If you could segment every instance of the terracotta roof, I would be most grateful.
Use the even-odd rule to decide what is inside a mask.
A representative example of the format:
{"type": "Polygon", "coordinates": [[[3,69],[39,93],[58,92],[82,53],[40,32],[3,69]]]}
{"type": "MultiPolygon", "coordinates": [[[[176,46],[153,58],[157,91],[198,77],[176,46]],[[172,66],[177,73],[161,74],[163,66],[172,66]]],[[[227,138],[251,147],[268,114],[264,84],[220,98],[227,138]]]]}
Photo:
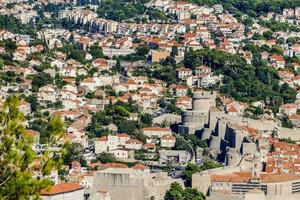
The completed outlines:
{"type": "Polygon", "coordinates": [[[211,68],[207,66],[203,65],[199,66],[195,69],[203,70],[206,69],[210,70],[211,68]]]}
{"type": "Polygon", "coordinates": [[[129,135],[125,133],[120,133],[122,134],[117,134],[117,137],[131,137],[129,135]]]}
{"type": "Polygon", "coordinates": [[[83,83],[95,83],[95,80],[92,78],[89,77],[87,78],[80,82],[83,83]]]}
{"type": "Polygon", "coordinates": [[[213,175],[212,177],[212,181],[219,182],[246,182],[250,181],[252,177],[252,173],[250,172],[235,172],[235,173],[224,175],[213,175]]]}
{"type": "Polygon", "coordinates": [[[176,87],[174,88],[179,89],[187,89],[187,87],[183,85],[176,85],[176,87]]]}
{"type": "Polygon", "coordinates": [[[74,183],[59,183],[61,184],[54,185],[47,189],[45,189],[41,191],[41,195],[46,196],[59,195],[57,194],[73,192],[75,191],[84,189],[84,187],[78,184],[74,183]]]}
{"type": "Polygon", "coordinates": [[[26,134],[31,137],[38,137],[39,135],[39,133],[35,131],[30,129],[31,130],[26,130],[26,134]]]}
{"type": "Polygon", "coordinates": [[[129,79],[127,82],[127,84],[131,84],[136,85],[137,84],[133,79],[129,79]]]}
{"type": "Polygon", "coordinates": [[[262,178],[262,182],[267,183],[268,183],[285,182],[295,180],[299,180],[300,178],[300,176],[295,174],[269,174],[262,178]]]}
{"type": "Polygon", "coordinates": [[[161,136],[161,140],[176,140],[176,138],[172,135],[169,134],[165,135],[162,137],[161,136]]]}
{"type": "Polygon", "coordinates": [[[88,166],[92,168],[97,167],[103,165],[99,162],[95,162],[97,163],[90,163],[88,166]]]}
{"type": "Polygon", "coordinates": [[[105,164],[104,164],[99,165],[105,168],[127,168],[129,167],[125,164],[121,163],[107,163],[105,164]]]}
{"type": "Polygon", "coordinates": [[[144,143],[144,148],[154,149],[156,146],[155,144],[151,143],[146,143],[145,145],[144,143]]]}
{"type": "Polygon", "coordinates": [[[289,119],[300,119],[300,115],[296,114],[293,114],[289,116],[289,119]]]}
{"type": "Polygon", "coordinates": [[[192,70],[188,68],[182,68],[184,67],[176,69],[177,72],[192,72],[192,70]]]}
{"type": "Polygon", "coordinates": [[[284,62],[285,61],[283,57],[278,55],[272,55],[271,58],[277,62],[284,62]]]}
{"type": "Polygon", "coordinates": [[[108,141],[108,138],[105,136],[103,136],[98,139],[96,140],[99,141],[104,141],[102,142],[106,141],[104,142],[108,141]]]}
{"type": "Polygon", "coordinates": [[[230,108],[226,111],[229,112],[233,113],[233,112],[237,113],[238,112],[234,106],[230,106],[230,108]]]}
{"type": "Polygon", "coordinates": [[[281,105],[280,108],[285,108],[283,109],[290,108],[295,108],[298,106],[296,104],[292,103],[286,103],[288,104],[281,105]]]}
{"type": "Polygon", "coordinates": [[[136,139],[131,139],[129,140],[128,140],[124,143],[127,144],[142,144],[142,142],[136,139]]]}
{"type": "Polygon", "coordinates": [[[74,161],[71,163],[72,167],[81,167],[81,165],[78,161],[74,161]]]}
{"type": "Polygon", "coordinates": [[[142,170],[148,169],[148,166],[143,165],[138,163],[139,164],[137,164],[132,167],[133,169],[142,170]]]}

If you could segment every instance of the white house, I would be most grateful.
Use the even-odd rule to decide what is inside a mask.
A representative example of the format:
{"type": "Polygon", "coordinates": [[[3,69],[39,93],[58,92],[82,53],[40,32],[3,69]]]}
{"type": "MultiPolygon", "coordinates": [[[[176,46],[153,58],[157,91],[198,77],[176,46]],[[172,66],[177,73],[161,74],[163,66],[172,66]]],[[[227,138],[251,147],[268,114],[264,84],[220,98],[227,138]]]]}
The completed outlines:
{"type": "Polygon", "coordinates": [[[160,138],[160,142],[162,147],[164,147],[171,148],[175,146],[176,138],[172,135],[171,135],[167,134],[169,135],[164,135],[164,136],[160,138]]]}
{"type": "Polygon", "coordinates": [[[80,82],[80,86],[82,87],[86,87],[88,90],[93,91],[96,89],[96,81],[92,78],[89,77],[85,79],[80,82]]]}
{"type": "Polygon", "coordinates": [[[97,140],[95,142],[95,153],[100,154],[98,153],[105,152],[109,152],[118,148],[121,146],[125,147],[126,141],[130,140],[130,136],[126,134],[119,134],[117,135],[113,135],[103,136],[97,140]]]}
{"type": "Polygon", "coordinates": [[[77,73],[77,68],[73,66],[65,66],[61,69],[63,70],[60,70],[60,74],[61,76],[70,77],[76,77],[77,73]]]}
{"type": "Polygon", "coordinates": [[[288,115],[295,114],[297,111],[297,104],[291,103],[286,103],[288,104],[284,104],[279,107],[279,113],[282,113],[288,115]]]}
{"type": "Polygon", "coordinates": [[[53,103],[56,102],[57,96],[56,92],[53,86],[48,85],[40,88],[39,87],[39,92],[37,94],[38,100],[41,101],[49,101],[53,103]]]}
{"type": "Polygon", "coordinates": [[[67,65],[67,63],[66,62],[62,60],[57,59],[55,60],[50,63],[52,68],[56,67],[61,70],[61,69],[67,65]]]}
{"type": "Polygon", "coordinates": [[[31,104],[23,100],[20,102],[20,107],[19,108],[20,112],[24,113],[24,115],[27,115],[31,113],[31,104]]]}
{"type": "Polygon", "coordinates": [[[118,148],[120,149],[116,149],[109,152],[115,155],[114,156],[118,159],[126,159],[132,157],[134,152],[133,150],[124,148],[118,148]]]}
{"type": "Polygon", "coordinates": [[[156,137],[160,138],[164,136],[165,135],[169,135],[167,134],[171,135],[172,133],[171,134],[171,129],[167,128],[153,127],[142,128],[142,132],[145,136],[152,137],[156,137]]]}
{"type": "Polygon", "coordinates": [[[61,184],[57,184],[47,189],[42,190],[40,196],[42,200],[84,200],[84,186],[74,183],[59,183],[61,184]]]}
{"type": "Polygon", "coordinates": [[[127,140],[125,143],[125,148],[130,149],[132,149],[137,150],[142,149],[143,145],[144,144],[140,141],[136,139],[129,139],[131,140],[127,140]]]}

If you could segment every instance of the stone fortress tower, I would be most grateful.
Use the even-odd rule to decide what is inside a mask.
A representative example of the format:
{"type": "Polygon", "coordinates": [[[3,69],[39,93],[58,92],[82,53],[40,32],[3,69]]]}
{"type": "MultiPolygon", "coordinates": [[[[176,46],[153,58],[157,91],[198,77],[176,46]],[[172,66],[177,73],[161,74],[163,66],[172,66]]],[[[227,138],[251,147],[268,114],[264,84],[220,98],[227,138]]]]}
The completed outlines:
{"type": "Polygon", "coordinates": [[[193,93],[192,110],[189,110],[183,111],[182,116],[182,123],[179,127],[179,133],[184,134],[193,134],[198,130],[204,127],[204,125],[208,123],[209,112],[210,108],[211,107],[215,105],[216,93],[217,92],[209,91],[198,91],[193,93]]]}
{"type": "Polygon", "coordinates": [[[179,134],[196,134],[203,140],[207,140],[212,154],[222,162],[230,166],[236,165],[240,162],[244,155],[249,154],[255,153],[256,149],[256,144],[251,142],[251,141],[248,137],[248,133],[243,128],[243,126],[237,125],[236,120],[230,116],[227,115],[222,111],[216,107],[215,98],[216,100],[217,93],[212,91],[198,91],[193,93],[192,110],[187,110],[182,113],[182,121],[178,128],[179,134]]]}

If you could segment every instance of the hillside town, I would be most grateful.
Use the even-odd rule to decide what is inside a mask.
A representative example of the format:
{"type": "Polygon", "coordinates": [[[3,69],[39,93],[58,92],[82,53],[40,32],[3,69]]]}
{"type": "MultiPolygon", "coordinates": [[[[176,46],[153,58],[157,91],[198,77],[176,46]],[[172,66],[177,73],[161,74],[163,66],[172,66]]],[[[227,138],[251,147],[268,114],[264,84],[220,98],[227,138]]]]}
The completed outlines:
{"type": "Polygon", "coordinates": [[[143,0],[133,1],[109,0],[0,0],[0,7],[0,167],[0,199],[87,200],[220,200],[275,200],[286,198],[293,200],[300,198],[300,1],[288,0],[284,3],[268,1],[264,3],[232,0],[226,3],[216,0],[209,1],[143,0]]]}

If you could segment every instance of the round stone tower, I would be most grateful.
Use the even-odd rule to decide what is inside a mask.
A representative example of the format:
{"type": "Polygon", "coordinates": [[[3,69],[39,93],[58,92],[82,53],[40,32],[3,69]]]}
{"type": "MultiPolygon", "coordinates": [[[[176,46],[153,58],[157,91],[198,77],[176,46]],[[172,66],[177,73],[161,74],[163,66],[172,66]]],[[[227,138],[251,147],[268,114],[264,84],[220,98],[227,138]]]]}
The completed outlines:
{"type": "Polygon", "coordinates": [[[216,94],[215,92],[207,91],[198,91],[193,93],[192,110],[187,110],[182,112],[182,123],[179,127],[179,132],[182,133],[189,134],[193,134],[198,130],[203,129],[204,125],[208,123],[208,117],[211,106],[215,106],[215,100],[216,94]]]}
{"type": "Polygon", "coordinates": [[[242,158],[241,154],[239,153],[237,149],[233,148],[227,147],[226,156],[226,165],[229,166],[234,166],[238,165],[242,158]]]}
{"type": "Polygon", "coordinates": [[[206,91],[200,91],[202,92],[197,92],[193,93],[192,110],[204,113],[208,113],[211,106],[212,92],[206,91]]]}

